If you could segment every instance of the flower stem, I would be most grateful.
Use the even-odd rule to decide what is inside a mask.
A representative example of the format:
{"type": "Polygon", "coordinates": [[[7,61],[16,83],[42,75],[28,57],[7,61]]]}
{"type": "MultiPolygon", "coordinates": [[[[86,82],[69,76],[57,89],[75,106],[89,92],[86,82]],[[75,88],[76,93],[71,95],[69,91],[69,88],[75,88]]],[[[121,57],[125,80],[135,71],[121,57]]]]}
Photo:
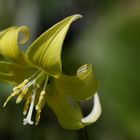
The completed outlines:
{"type": "Polygon", "coordinates": [[[79,132],[78,137],[79,135],[79,140],[89,140],[88,131],[87,133],[87,128],[86,127],[84,128],[80,130],[79,131],[79,132]]]}

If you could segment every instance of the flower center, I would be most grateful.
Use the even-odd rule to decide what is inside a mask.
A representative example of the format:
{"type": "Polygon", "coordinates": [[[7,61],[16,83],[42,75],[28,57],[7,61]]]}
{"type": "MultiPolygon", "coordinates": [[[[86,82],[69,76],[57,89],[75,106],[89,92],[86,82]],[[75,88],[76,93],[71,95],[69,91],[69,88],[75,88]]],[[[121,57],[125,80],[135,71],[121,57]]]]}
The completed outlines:
{"type": "Polygon", "coordinates": [[[45,96],[48,83],[48,79],[49,77],[46,73],[39,71],[38,71],[32,75],[32,76],[27,79],[25,79],[22,83],[17,86],[13,88],[13,93],[8,97],[3,106],[4,108],[11,98],[18,95],[18,97],[16,101],[17,104],[21,102],[24,99],[22,98],[26,99],[26,103],[25,103],[23,111],[23,115],[25,115],[27,114],[26,118],[23,119],[23,123],[24,125],[29,124],[33,124],[35,123],[31,120],[33,111],[35,107],[36,113],[36,120],[35,124],[36,126],[39,122],[40,118],[40,114],[44,106],[45,102],[45,96]]]}

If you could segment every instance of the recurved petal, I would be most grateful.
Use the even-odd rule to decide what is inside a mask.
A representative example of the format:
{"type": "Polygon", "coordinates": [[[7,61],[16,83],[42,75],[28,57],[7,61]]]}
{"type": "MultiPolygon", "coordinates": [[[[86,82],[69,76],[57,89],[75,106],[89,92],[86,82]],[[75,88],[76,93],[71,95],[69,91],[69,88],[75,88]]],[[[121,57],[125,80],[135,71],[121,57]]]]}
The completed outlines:
{"type": "Polygon", "coordinates": [[[51,75],[58,75],[62,72],[61,59],[61,52],[63,43],[67,32],[72,22],[76,20],[77,19],[82,17],[81,15],[75,14],[77,15],[73,15],[69,17],[68,17],[56,24],[45,32],[38,38],[33,42],[27,51],[27,55],[28,55],[31,62],[35,65],[41,68],[51,75]]]}
{"type": "Polygon", "coordinates": [[[89,125],[97,121],[101,114],[102,109],[101,108],[100,100],[98,94],[99,93],[95,93],[93,101],[93,107],[90,113],[88,113],[90,114],[85,117],[81,119],[83,120],[81,120],[84,125],[89,125]]]}
{"type": "Polygon", "coordinates": [[[59,91],[55,90],[54,91],[52,90],[46,97],[47,103],[49,106],[55,113],[56,114],[60,124],[65,128],[70,129],[79,129],[83,127],[83,124],[81,122],[82,117],[82,113],[80,108],[78,104],[71,99],[67,97],[67,96],[63,94],[59,91]]]}
{"type": "Polygon", "coordinates": [[[25,26],[17,27],[19,26],[14,26],[12,27],[11,27],[0,32],[0,54],[5,57],[11,60],[16,63],[21,65],[23,64],[27,64],[26,59],[26,57],[24,53],[20,50],[18,45],[21,44],[27,43],[26,42],[29,38],[29,31],[27,27],[25,26]],[[21,33],[23,33],[23,36],[19,37],[20,32],[21,33]]]}
{"type": "Polygon", "coordinates": [[[0,80],[7,83],[18,84],[20,83],[27,78],[30,77],[31,74],[35,72],[35,69],[31,67],[21,67],[18,65],[2,61],[0,61],[0,80]]]}
{"type": "Polygon", "coordinates": [[[86,64],[82,66],[77,70],[77,75],[75,76],[70,76],[64,75],[62,74],[55,78],[54,79],[53,84],[55,89],[56,88],[62,91],[63,93],[68,95],[72,97],[76,100],[78,100],[78,101],[87,99],[93,96],[97,90],[98,88],[98,81],[95,76],[95,74],[93,70],[93,66],[90,64],[86,64]]]}

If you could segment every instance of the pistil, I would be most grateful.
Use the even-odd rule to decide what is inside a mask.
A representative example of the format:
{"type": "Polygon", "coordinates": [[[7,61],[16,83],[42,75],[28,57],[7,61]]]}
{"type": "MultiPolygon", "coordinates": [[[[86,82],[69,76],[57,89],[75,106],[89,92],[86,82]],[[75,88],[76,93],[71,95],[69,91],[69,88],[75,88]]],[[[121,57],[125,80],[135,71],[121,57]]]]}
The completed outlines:
{"type": "Polygon", "coordinates": [[[31,102],[27,116],[24,120],[23,118],[23,125],[31,124],[30,125],[34,124],[33,120],[32,122],[31,120],[34,106],[35,97],[36,93],[36,89],[33,89],[33,93],[32,97],[31,102]]]}

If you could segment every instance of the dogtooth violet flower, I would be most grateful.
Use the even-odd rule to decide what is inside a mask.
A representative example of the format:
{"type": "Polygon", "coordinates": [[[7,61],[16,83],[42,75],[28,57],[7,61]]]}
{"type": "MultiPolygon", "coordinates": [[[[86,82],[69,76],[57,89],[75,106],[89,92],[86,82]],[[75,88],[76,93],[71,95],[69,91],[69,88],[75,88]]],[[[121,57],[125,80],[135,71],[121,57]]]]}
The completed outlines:
{"type": "Polygon", "coordinates": [[[15,96],[17,96],[16,102],[17,104],[24,100],[25,102],[23,114],[27,116],[23,119],[23,125],[30,124],[35,124],[32,120],[32,114],[34,110],[36,110],[35,123],[37,125],[39,121],[41,112],[45,104],[45,103],[53,110],[57,117],[59,122],[64,128],[71,129],[79,129],[96,121],[101,113],[101,108],[99,99],[97,91],[98,87],[98,82],[95,76],[94,71],[92,64],[86,64],[78,68],[77,72],[74,76],[70,76],[63,74],[62,70],[61,57],[62,46],[67,32],[72,22],[83,16],[77,14],[66,18],[53,26],[36,39],[28,48],[25,53],[21,51],[19,45],[23,45],[28,41],[29,37],[29,31],[28,27],[24,26],[19,27],[15,26],[8,28],[0,32],[0,54],[9,61],[0,61],[0,80],[7,83],[15,85],[12,94],[8,97],[3,106],[5,107],[9,100],[15,96]],[[82,113],[79,102],[85,100],[87,100],[93,97],[93,108],[89,114],[84,117],[82,113]]]}

